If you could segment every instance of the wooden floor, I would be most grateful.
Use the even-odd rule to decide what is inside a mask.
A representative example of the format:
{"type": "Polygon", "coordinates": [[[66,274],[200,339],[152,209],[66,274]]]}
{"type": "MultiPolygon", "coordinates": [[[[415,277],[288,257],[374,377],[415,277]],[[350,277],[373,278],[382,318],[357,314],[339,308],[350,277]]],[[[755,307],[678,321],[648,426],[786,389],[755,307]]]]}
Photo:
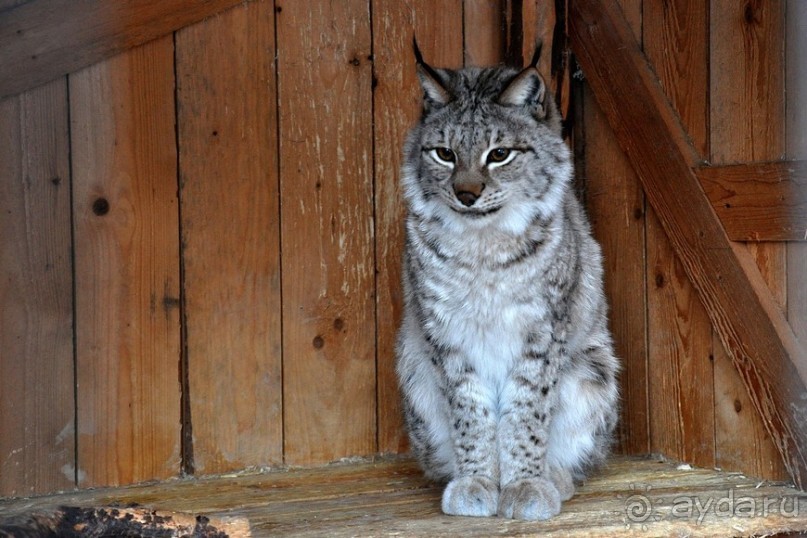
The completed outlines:
{"type": "MultiPolygon", "coordinates": [[[[155,484],[75,492],[39,498],[0,500],[0,536],[38,536],[22,530],[35,527],[60,529],[58,536],[68,536],[71,528],[85,531],[114,521],[138,527],[141,536],[387,536],[541,536],[588,537],[619,536],[765,536],[807,530],[807,494],[782,484],[761,482],[738,474],[692,468],[656,457],[615,458],[579,488],[578,494],[565,504],[561,514],[548,522],[527,522],[490,518],[448,517],[439,512],[440,487],[423,479],[416,465],[408,459],[333,465],[324,468],[278,471],[197,479],[181,479],[155,484]]],[[[111,535],[126,535],[117,526],[111,535]]]]}

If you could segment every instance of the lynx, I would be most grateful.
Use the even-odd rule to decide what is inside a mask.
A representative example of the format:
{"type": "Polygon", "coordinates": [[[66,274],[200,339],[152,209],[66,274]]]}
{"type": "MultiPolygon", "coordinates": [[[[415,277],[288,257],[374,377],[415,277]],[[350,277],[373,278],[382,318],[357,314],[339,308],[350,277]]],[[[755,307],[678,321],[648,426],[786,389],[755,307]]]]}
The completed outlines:
{"type": "Polygon", "coordinates": [[[572,188],[573,168],[569,151],[562,138],[560,115],[536,66],[540,55],[540,44],[529,66],[520,71],[508,67],[440,69],[426,65],[415,43],[417,70],[423,92],[422,116],[405,141],[401,183],[408,210],[403,268],[404,314],[397,341],[397,370],[411,447],[428,477],[446,482],[441,502],[445,514],[547,520],[560,512],[562,501],[573,497],[576,482],[607,455],[618,413],[618,366],[607,325],[607,308],[603,292],[601,252],[572,188]]]}

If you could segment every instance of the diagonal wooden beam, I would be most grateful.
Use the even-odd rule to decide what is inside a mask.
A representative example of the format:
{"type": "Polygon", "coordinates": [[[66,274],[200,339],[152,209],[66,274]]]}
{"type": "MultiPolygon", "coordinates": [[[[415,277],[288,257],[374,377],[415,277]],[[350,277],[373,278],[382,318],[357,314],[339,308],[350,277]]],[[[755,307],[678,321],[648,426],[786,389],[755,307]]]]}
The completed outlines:
{"type": "Polygon", "coordinates": [[[807,487],[807,356],[744,246],[730,241],[703,190],[694,171],[700,160],[677,116],[667,99],[651,66],[642,52],[615,0],[571,0],[569,4],[568,21],[571,45],[589,84],[619,143],[640,178],[648,199],[656,212],[675,251],[706,308],[714,327],[742,378],[750,396],[774,441],[795,484],[800,487],[807,487]]]}
{"type": "Polygon", "coordinates": [[[729,238],[736,241],[807,241],[807,161],[782,161],[699,167],[696,171],[706,195],[709,199],[729,238]]]}
{"type": "Polygon", "coordinates": [[[13,2],[11,7],[0,11],[0,99],[32,88],[67,74],[211,16],[245,1],[241,0],[51,0],[30,0],[26,2],[13,2]]]}

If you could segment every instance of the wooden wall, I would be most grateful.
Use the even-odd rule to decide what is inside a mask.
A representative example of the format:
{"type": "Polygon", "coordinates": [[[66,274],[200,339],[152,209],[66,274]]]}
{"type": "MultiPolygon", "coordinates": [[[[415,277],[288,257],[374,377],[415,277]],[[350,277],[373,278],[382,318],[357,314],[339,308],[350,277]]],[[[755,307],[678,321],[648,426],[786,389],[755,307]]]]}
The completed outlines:
{"type": "MultiPolygon", "coordinates": [[[[659,452],[701,465],[735,469],[766,478],[786,478],[784,466],[736,371],[711,326],[705,310],[676,257],[631,168],[624,157],[590,92],[583,88],[576,120],[583,156],[577,169],[587,188],[587,200],[597,236],[605,250],[607,286],[612,308],[611,323],[624,364],[620,448],[628,453],[659,452]]],[[[713,164],[749,163],[804,158],[807,111],[803,105],[807,60],[804,54],[807,5],[797,1],[741,2],[734,0],[673,0],[668,2],[621,0],[622,9],[703,161],[713,164]]],[[[807,278],[804,242],[762,242],[747,244],[778,303],[784,309],[797,336],[803,339],[807,329],[805,322],[807,278]]]]}
{"type": "MultiPolygon", "coordinates": [[[[418,113],[420,95],[410,45],[414,32],[429,63],[451,67],[494,63],[530,54],[538,35],[550,51],[556,23],[555,0],[294,1],[204,2],[206,12],[186,0],[173,14],[133,12],[130,26],[114,33],[104,25],[103,2],[88,2],[86,32],[75,36],[67,74],[42,85],[35,68],[27,85],[0,76],[0,270],[0,497],[285,464],[317,464],[351,456],[406,451],[393,366],[394,337],[400,314],[399,272],[403,207],[397,183],[402,138],[418,113]]],[[[628,165],[584,84],[572,88],[558,44],[541,62],[569,113],[581,182],[606,259],[613,330],[625,365],[619,450],[629,453],[655,452],[768,477],[783,476],[780,461],[628,165]]],[[[807,135],[805,64],[807,8],[800,0],[762,1],[622,0],[623,8],[704,159],[718,163],[804,157],[807,135]]],[[[807,243],[750,246],[800,336],[807,332],[807,243]]],[[[23,48],[42,19],[47,0],[0,2],[0,42],[23,48]]]]}

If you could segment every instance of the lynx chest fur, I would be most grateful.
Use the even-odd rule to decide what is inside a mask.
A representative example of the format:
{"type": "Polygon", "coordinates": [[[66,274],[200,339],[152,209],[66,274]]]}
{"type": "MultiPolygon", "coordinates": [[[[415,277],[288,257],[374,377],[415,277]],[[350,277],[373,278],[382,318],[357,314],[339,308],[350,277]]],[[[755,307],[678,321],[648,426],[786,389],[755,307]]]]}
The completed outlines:
{"type": "Polygon", "coordinates": [[[416,48],[418,71],[424,93],[423,115],[406,140],[401,181],[408,207],[404,261],[404,314],[397,345],[397,369],[412,448],[428,476],[447,481],[441,507],[448,514],[537,519],[551,518],[574,492],[574,481],[606,455],[616,419],[618,365],[607,329],[600,251],[590,234],[588,222],[571,189],[572,167],[569,152],[560,135],[560,119],[534,63],[520,72],[506,68],[450,70],[435,69],[425,64],[416,48]]]}
{"type": "Polygon", "coordinates": [[[450,232],[438,229],[433,233],[447,235],[419,244],[418,231],[411,231],[410,255],[416,258],[418,282],[413,285],[426,291],[421,305],[428,310],[428,317],[423,319],[424,328],[431,332],[435,340],[446,346],[462,350],[464,365],[476,371],[483,385],[490,389],[496,398],[491,404],[498,411],[498,397],[513,363],[522,354],[522,344],[537,320],[546,317],[550,307],[535,288],[535,273],[539,267],[537,255],[529,264],[518,263],[522,248],[506,236],[468,231],[451,241],[450,232]]]}

